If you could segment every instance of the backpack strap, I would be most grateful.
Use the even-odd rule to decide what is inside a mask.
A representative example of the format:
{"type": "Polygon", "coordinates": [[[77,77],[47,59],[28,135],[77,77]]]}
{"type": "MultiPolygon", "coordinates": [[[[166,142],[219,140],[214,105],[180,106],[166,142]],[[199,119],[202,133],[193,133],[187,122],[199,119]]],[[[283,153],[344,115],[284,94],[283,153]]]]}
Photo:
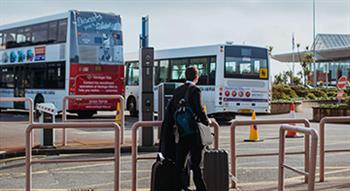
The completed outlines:
{"type": "Polygon", "coordinates": [[[191,87],[195,86],[193,84],[189,84],[186,90],[184,98],[186,103],[189,104],[189,95],[191,87]]]}

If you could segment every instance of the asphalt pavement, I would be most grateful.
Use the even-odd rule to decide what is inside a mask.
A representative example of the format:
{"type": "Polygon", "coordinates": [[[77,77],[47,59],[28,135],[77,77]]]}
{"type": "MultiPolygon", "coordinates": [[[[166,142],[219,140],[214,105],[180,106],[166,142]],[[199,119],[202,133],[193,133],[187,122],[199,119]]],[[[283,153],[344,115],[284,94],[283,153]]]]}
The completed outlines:
{"type": "MultiPolygon", "coordinates": [[[[112,190],[113,186],[113,162],[103,162],[99,163],[81,163],[37,164],[33,164],[33,187],[36,190],[67,190],[71,191],[76,190],[112,190]]],[[[278,160],[278,156],[265,156],[263,157],[250,157],[238,158],[238,185],[240,190],[277,190],[278,160]]],[[[316,183],[316,190],[350,190],[350,157],[349,152],[345,153],[336,153],[328,152],[326,155],[326,183],[316,183]]],[[[258,127],[260,138],[264,140],[263,142],[250,143],[243,141],[249,137],[249,128],[245,127],[241,127],[237,128],[237,153],[241,154],[278,152],[278,125],[264,125],[258,127]]],[[[0,160],[0,191],[11,191],[24,190],[24,157],[18,157],[0,160]]],[[[113,138],[113,132],[110,130],[93,130],[81,129],[69,132],[70,147],[108,147],[113,138]]],[[[339,149],[350,149],[350,130],[347,124],[329,124],[326,128],[326,150],[339,149]]],[[[131,186],[131,157],[130,153],[122,153],[121,162],[121,186],[122,190],[130,190],[131,186]]],[[[152,160],[138,162],[138,186],[139,190],[149,190],[152,160]]],[[[307,190],[307,185],[303,183],[303,177],[290,171],[286,170],[286,190],[307,190]]],[[[90,153],[78,154],[67,154],[44,156],[46,155],[38,155],[34,156],[35,159],[52,158],[84,158],[112,156],[112,153],[90,153]]],[[[228,151],[230,146],[229,133],[229,125],[222,125],[220,128],[220,147],[228,151]]],[[[303,138],[297,138],[295,139],[287,139],[286,146],[286,151],[303,151],[303,138]]],[[[303,170],[303,155],[288,155],[285,163],[303,170]]],[[[130,126],[138,119],[127,117],[126,124],[127,145],[130,140],[130,126]]],[[[288,114],[280,115],[258,115],[256,119],[284,118],[288,117],[288,114]]],[[[311,109],[304,109],[302,113],[297,113],[297,117],[311,118],[311,109]]],[[[14,137],[19,137],[18,131],[25,129],[26,124],[17,124],[15,130],[9,132],[14,132],[14,137]]],[[[0,122],[0,137],[12,127],[0,122]]],[[[9,118],[23,118],[27,115],[17,113],[13,115],[9,113],[9,118]]],[[[7,137],[6,140],[1,139],[0,143],[12,141],[13,138],[7,137]]],[[[155,156],[156,153],[142,153],[143,156],[155,156]]],[[[318,129],[318,123],[311,123],[312,127],[318,129]]],[[[248,116],[239,116],[236,118],[243,119],[250,118],[248,116]]]]}

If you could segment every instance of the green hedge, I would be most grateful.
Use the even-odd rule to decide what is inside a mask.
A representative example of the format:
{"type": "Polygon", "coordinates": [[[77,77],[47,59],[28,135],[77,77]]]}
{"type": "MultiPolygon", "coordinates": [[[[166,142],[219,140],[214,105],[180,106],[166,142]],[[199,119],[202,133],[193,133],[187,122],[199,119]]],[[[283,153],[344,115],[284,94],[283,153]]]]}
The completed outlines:
{"type": "MultiPolygon", "coordinates": [[[[272,90],[272,96],[273,100],[326,100],[336,100],[337,90],[336,88],[314,88],[310,89],[303,86],[291,86],[280,84],[276,84],[278,85],[273,85],[272,90]]],[[[345,96],[349,96],[350,94],[350,89],[349,89],[345,91],[345,96]]],[[[349,98],[349,102],[350,104],[350,100],[349,98]]]]}

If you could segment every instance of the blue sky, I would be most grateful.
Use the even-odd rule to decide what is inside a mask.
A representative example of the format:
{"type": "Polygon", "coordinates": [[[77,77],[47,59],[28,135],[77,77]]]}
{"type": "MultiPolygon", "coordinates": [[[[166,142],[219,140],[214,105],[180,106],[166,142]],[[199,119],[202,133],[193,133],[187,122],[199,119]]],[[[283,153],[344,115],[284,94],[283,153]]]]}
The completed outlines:
{"type": "MultiPolygon", "coordinates": [[[[312,0],[195,0],[179,0],[175,1],[167,0],[123,0],[7,0],[0,0],[0,25],[17,21],[63,12],[71,9],[84,10],[92,10],[106,12],[113,12],[122,16],[125,50],[127,52],[137,51],[138,47],[141,17],[148,14],[150,18],[150,44],[157,49],[223,43],[227,41],[232,41],[236,44],[242,44],[274,47],[274,53],[291,52],[291,37],[294,32],[296,43],[300,43],[302,48],[311,44],[312,40],[312,0]]],[[[316,33],[350,33],[350,0],[316,0],[316,33]]],[[[292,67],[273,61],[272,73],[274,74],[292,67]]]]}

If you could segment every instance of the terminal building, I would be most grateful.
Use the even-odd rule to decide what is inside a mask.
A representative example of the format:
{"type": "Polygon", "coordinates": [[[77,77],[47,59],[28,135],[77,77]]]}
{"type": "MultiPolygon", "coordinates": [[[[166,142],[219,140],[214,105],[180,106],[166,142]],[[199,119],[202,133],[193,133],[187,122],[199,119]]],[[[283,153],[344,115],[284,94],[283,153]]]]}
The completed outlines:
{"type": "MultiPolygon", "coordinates": [[[[308,76],[308,81],[314,84],[314,75],[316,75],[316,84],[320,85],[321,84],[328,86],[329,85],[336,85],[336,81],[341,76],[347,76],[350,80],[350,34],[318,34],[315,39],[314,46],[315,44],[315,65],[311,64],[310,68],[312,72],[308,76]]],[[[311,47],[309,51],[299,51],[292,53],[278,54],[271,56],[275,59],[281,62],[302,62],[306,53],[314,53],[311,47]]]]}

